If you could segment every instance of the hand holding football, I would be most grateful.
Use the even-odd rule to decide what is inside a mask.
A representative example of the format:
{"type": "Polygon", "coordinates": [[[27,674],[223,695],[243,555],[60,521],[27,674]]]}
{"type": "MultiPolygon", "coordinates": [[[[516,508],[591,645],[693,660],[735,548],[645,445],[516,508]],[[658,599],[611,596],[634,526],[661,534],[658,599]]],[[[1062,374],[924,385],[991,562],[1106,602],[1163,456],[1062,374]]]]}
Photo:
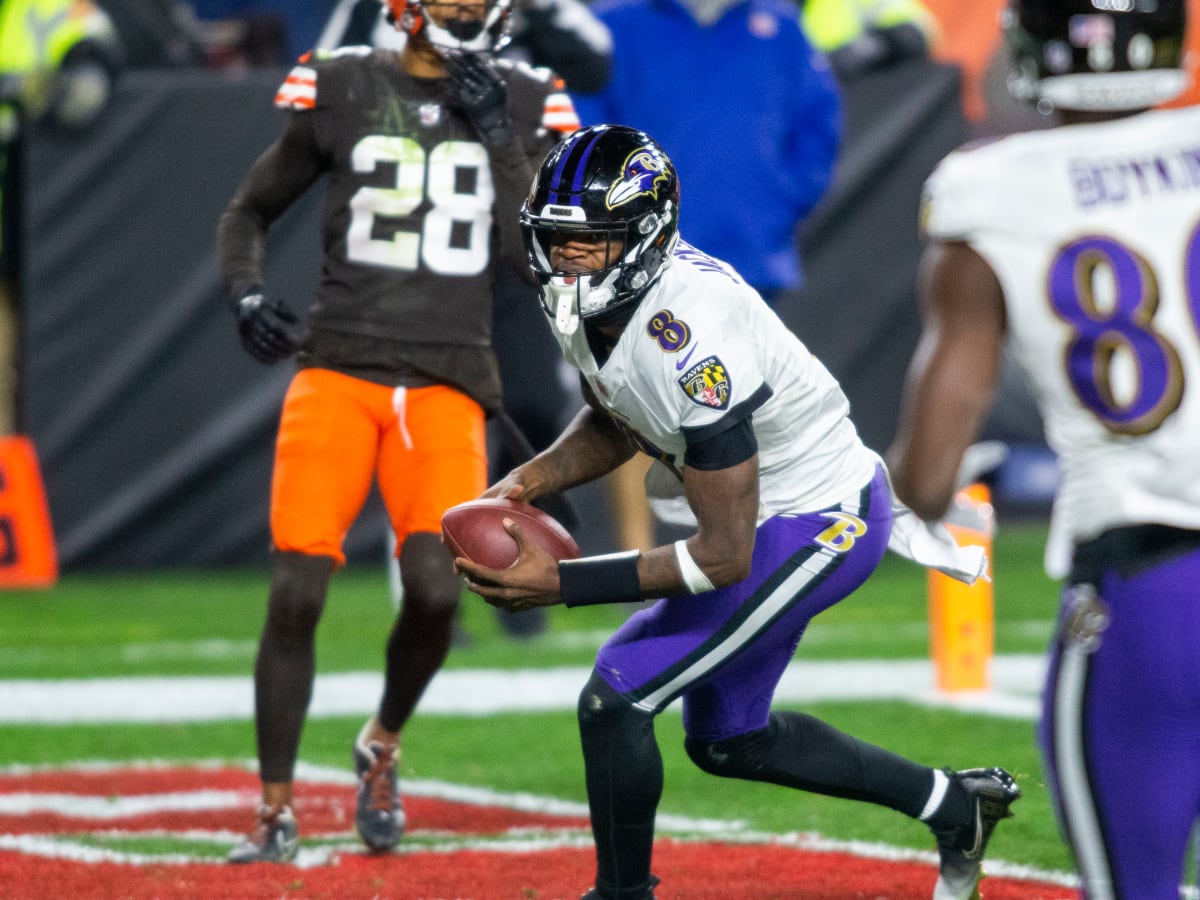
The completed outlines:
{"type": "Polygon", "coordinates": [[[442,516],[442,533],[445,542],[454,555],[494,569],[506,569],[518,559],[518,546],[515,540],[503,527],[505,517],[518,524],[529,541],[540,547],[556,560],[580,558],[580,550],[571,535],[557,520],[528,503],[509,499],[489,498],[469,501],[450,508],[442,516]]]}

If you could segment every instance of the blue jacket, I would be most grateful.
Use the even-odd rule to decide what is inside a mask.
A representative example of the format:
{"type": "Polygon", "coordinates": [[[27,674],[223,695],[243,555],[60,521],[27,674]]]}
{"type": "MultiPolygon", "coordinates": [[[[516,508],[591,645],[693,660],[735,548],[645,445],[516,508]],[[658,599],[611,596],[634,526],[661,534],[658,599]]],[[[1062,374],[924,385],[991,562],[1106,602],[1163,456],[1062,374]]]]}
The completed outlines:
{"type": "Polygon", "coordinates": [[[601,93],[572,95],[583,125],[607,122],[640,128],[661,144],[677,167],[681,186],[681,237],[705,251],[729,262],[756,288],[774,289],[799,286],[801,279],[795,229],[830,186],[841,132],[841,105],[837,84],[823,56],[813,50],[801,31],[798,9],[793,0],[747,0],[731,8],[712,26],[702,27],[677,0],[598,0],[591,8],[612,30],[614,47],[612,79],[601,93]]]}

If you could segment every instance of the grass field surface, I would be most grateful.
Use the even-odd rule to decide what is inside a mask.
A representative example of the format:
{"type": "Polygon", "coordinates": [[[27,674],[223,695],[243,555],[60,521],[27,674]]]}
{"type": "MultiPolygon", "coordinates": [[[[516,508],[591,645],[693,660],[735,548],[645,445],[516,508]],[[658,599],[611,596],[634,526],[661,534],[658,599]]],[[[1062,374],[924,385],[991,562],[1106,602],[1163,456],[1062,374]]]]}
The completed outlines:
{"type": "MultiPolygon", "coordinates": [[[[51,723],[4,716],[0,699],[0,767],[131,760],[247,762],[253,755],[254,729],[246,710],[189,721],[185,688],[199,678],[217,678],[247,692],[268,587],[266,571],[68,574],[50,591],[0,593],[0,697],[38,688],[66,711],[93,679],[123,679],[132,704],[176,690],[179,714],[141,723],[72,720],[70,713],[51,723]]],[[[1024,792],[1013,819],[999,827],[988,857],[1050,873],[1069,873],[1073,867],[1053,821],[1034,741],[1036,687],[1025,683],[1026,711],[989,712],[987,703],[939,705],[931,683],[909,699],[895,699],[881,682],[882,700],[864,696],[777,704],[814,714],[849,732],[933,766],[1003,765],[1016,775],[1024,792]]],[[[406,731],[401,779],[426,779],[505,792],[524,792],[578,804],[586,801],[573,709],[561,703],[536,711],[458,713],[421,707],[406,731]]],[[[697,771],[685,754],[678,706],[660,716],[657,731],[667,773],[662,815],[737,821],[751,830],[782,833],[811,832],[833,840],[879,842],[900,848],[931,850],[928,831],[891,811],[754,784],[717,779],[697,771]]],[[[889,663],[919,672],[928,659],[926,572],[893,556],[858,594],[816,619],[801,644],[796,665],[835,663],[886,683],[889,663]]],[[[468,595],[460,622],[466,640],[452,651],[441,681],[480,677],[475,692],[523,690],[541,672],[570,703],[601,641],[630,613],[628,608],[553,609],[547,633],[521,642],[504,635],[491,608],[468,595]]],[[[1057,588],[1040,569],[1044,527],[1001,524],[994,551],[996,670],[1009,660],[1039,660],[1051,635],[1057,588]]],[[[377,677],[393,612],[383,565],[351,567],[337,574],[317,638],[320,678],[377,677]]],[[[349,744],[364,714],[312,714],[299,753],[305,764],[349,770],[349,744]]],[[[378,698],[366,690],[361,706],[368,710],[378,698]]]]}

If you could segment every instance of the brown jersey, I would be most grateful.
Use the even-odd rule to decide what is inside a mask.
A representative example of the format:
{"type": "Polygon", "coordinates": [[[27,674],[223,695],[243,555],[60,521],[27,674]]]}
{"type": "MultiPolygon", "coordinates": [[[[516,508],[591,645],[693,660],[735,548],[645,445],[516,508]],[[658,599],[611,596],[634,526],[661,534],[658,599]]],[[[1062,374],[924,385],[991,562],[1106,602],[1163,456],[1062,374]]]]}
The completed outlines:
{"type": "Polygon", "coordinates": [[[416,79],[403,71],[396,52],[354,47],[296,66],[280,89],[275,104],[295,111],[284,136],[255,164],[232,202],[219,231],[219,250],[225,284],[235,293],[260,282],[265,228],[321,175],[326,179],[321,221],[324,261],[299,361],[390,385],[455,384],[490,409],[499,404],[499,380],[490,342],[492,285],[502,246],[509,257],[518,256],[517,215],[533,170],[556,139],[578,125],[559,80],[519,64],[496,62],[508,86],[508,106],[518,146],[488,150],[479,140],[474,127],[449,96],[445,79],[416,79]]]}

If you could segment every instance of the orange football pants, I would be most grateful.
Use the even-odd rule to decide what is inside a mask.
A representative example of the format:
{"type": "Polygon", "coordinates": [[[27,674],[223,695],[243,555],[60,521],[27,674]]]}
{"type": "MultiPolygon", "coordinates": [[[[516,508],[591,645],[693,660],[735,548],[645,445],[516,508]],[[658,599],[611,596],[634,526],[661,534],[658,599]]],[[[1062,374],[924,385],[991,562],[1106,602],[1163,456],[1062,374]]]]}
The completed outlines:
{"type": "Polygon", "coordinates": [[[344,565],[343,540],[367,499],[373,480],[377,483],[400,545],[413,532],[441,533],[440,519],[446,508],[478,496],[486,487],[487,469],[484,411],[475,401],[451,387],[391,388],[324,369],[301,369],[292,380],[284,401],[275,453],[270,518],[273,543],[277,550],[331,556],[344,565]]]}

